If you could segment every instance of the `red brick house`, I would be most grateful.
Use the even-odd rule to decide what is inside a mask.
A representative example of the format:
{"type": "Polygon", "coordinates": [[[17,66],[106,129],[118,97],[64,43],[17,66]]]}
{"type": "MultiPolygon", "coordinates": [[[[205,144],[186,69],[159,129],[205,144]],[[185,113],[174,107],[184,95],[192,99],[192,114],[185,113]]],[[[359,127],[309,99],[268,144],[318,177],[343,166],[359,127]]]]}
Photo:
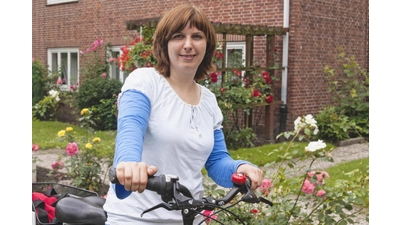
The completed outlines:
{"type": "MultiPolygon", "coordinates": [[[[336,66],[337,49],[340,45],[348,55],[353,55],[362,68],[369,69],[369,0],[274,0],[270,1],[250,0],[227,0],[223,1],[205,0],[156,0],[138,1],[121,0],[117,1],[97,0],[34,0],[32,4],[32,57],[39,60],[50,69],[55,68],[60,64],[60,60],[65,60],[72,79],[79,80],[79,69],[81,61],[79,51],[84,51],[96,39],[101,39],[111,45],[113,54],[119,54],[119,46],[126,44],[124,37],[132,37],[136,35],[136,31],[127,29],[127,21],[156,18],[166,10],[180,4],[192,4],[202,8],[211,20],[234,24],[245,24],[286,28],[284,34],[277,36],[274,44],[282,70],[274,71],[279,80],[274,83],[274,109],[269,118],[261,127],[265,127],[266,140],[271,141],[283,129],[288,130],[293,128],[293,121],[299,116],[307,114],[316,114],[323,106],[333,104],[328,92],[323,72],[324,65],[336,66]],[[287,118],[282,114],[287,110],[287,118]]],[[[265,42],[255,40],[253,61],[257,64],[263,66],[266,62],[265,42]]],[[[236,41],[231,40],[228,44],[229,48],[245,49],[246,45],[242,40],[236,41]]],[[[122,81],[126,75],[113,68],[110,72],[111,76],[122,81]]]]}

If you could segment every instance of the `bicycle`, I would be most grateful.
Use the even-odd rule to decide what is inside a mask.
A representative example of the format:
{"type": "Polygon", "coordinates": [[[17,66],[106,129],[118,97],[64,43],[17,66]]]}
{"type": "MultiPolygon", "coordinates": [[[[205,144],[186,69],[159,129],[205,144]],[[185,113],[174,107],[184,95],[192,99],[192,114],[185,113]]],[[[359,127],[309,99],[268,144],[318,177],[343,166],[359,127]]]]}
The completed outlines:
{"type": "MultiPolygon", "coordinates": [[[[240,224],[245,224],[238,216],[229,210],[240,202],[253,203],[265,203],[273,207],[273,203],[263,197],[259,197],[250,189],[251,185],[251,181],[248,177],[241,173],[234,173],[232,176],[233,187],[228,191],[224,197],[220,198],[215,198],[211,196],[194,199],[189,191],[184,185],[179,183],[179,178],[174,175],[166,175],[150,176],[146,188],[148,190],[153,191],[160,195],[163,202],[148,209],[142,212],[141,216],[151,211],[161,208],[168,210],[180,210],[182,215],[183,225],[192,225],[196,215],[201,214],[204,219],[198,224],[201,224],[210,219],[220,224],[224,224],[211,216],[223,211],[230,213],[240,224]],[[233,204],[229,204],[238,194],[242,194],[241,198],[233,204]],[[219,209],[212,214],[206,216],[203,210],[214,210],[219,209]]],[[[85,197],[83,198],[64,198],[59,201],[56,206],[56,217],[66,224],[104,224],[107,216],[102,207],[104,200],[96,201],[93,199],[89,200],[85,197]]],[[[119,183],[114,168],[109,169],[109,178],[112,183],[119,183]]]]}

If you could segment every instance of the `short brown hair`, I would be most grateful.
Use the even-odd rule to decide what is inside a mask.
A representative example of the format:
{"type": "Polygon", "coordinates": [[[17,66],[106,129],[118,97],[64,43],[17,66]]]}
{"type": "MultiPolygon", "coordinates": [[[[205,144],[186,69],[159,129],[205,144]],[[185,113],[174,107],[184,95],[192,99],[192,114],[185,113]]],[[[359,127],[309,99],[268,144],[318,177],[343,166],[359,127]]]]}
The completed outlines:
{"type": "Polygon", "coordinates": [[[210,20],[207,18],[202,10],[194,6],[188,5],[181,5],[167,12],[162,16],[157,25],[153,38],[152,52],[158,63],[155,65],[155,69],[166,77],[170,77],[170,62],[168,54],[168,41],[171,39],[172,35],[183,30],[190,21],[190,26],[194,26],[205,34],[207,41],[206,53],[197,71],[194,80],[199,81],[205,79],[209,72],[215,72],[215,66],[212,61],[216,48],[216,35],[215,30],[210,20]]]}

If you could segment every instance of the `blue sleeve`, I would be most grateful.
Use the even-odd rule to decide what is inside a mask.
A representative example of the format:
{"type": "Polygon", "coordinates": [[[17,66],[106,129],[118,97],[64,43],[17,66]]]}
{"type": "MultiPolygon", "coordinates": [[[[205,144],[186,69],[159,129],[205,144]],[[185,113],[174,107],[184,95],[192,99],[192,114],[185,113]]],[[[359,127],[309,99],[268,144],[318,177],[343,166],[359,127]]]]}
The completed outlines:
{"type": "MultiPolygon", "coordinates": [[[[116,144],[114,158],[114,167],[121,162],[140,162],[142,159],[142,155],[143,143],[150,115],[150,100],[142,92],[134,90],[128,90],[123,92],[118,101],[118,116],[117,127],[116,144]]],[[[116,193],[117,197],[121,199],[125,198],[131,194],[131,191],[126,191],[123,185],[117,184],[111,184],[116,193]]]]}
{"type": "Polygon", "coordinates": [[[231,180],[232,174],[236,172],[238,167],[242,164],[251,164],[250,162],[242,160],[233,160],[230,155],[226,147],[226,144],[224,139],[224,135],[221,129],[214,131],[214,147],[205,165],[206,171],[207,169],[208,174],[217,184],[226,188],[230,188],[234,185],[231,180]]]}

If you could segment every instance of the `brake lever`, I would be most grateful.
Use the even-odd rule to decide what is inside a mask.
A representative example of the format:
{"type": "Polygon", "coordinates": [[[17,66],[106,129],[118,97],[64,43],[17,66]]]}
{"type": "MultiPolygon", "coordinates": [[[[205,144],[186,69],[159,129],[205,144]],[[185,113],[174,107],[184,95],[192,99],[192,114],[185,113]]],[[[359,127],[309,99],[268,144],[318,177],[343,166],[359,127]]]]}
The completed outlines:
{"type": "Polygon", "coordinates": [[[270,201],[262,197],[258,197],[259,201],[263,203],[265,203],[271,206],[273,206],[273,203],[270,201]]]}
{"type": "Polygon", "coordinates": [[[141,213],[141,218],[144,214],[159,208],[163,208],[170,211],[172,210],[176,210],[176,206],[175,208],[173,204],[164,203],[160,203],[160,204],[154,206],[150,208],[145,210],[141,213]]]}

